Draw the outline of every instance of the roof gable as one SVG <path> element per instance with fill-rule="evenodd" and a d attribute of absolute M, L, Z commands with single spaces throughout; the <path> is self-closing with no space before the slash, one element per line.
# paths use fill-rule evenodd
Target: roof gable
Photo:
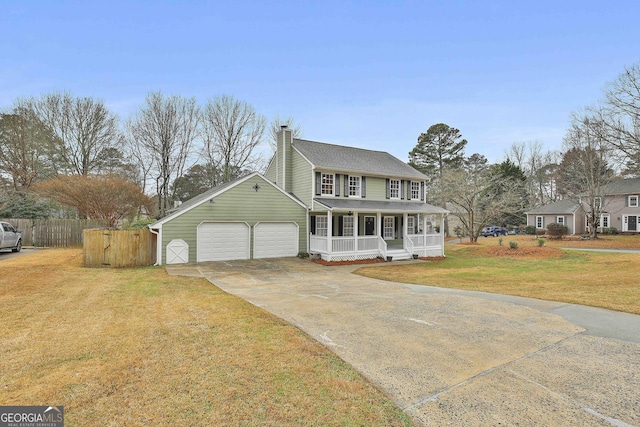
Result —
<path fill-rule="evenodd" d="M 530 209 L 525 214 L 573 214 L 581 207 L 581 203 L 579 201 L 571 199 L 565 199 L 538 207 Z"/>
<path fill-rule="evenodd" d="M 292 144 L 295 149 L 316 168 L 340 172 L 347 172 L 375 176 L 382 176 L 424 180 L 426 176 L 412 167 L 386 152 L 337 145 L 298 139 L 294 139 Z"/>
<path fill-rule="evenodd" d="M 244 182 L 255 177 L 262 179 L 265 183 L 271 186 L 298 204 L 306 209 L 306 206 L 297 198 L 285 192 L 258 172 L 255 172 L 232 181 L 222 184 L 211 189 L 182 203 L 177 209 L 167 216 L 148 226 L 152 229 L 161 227 L 165 223 L 202 204 L 207 202 L 223 193 Z"/>

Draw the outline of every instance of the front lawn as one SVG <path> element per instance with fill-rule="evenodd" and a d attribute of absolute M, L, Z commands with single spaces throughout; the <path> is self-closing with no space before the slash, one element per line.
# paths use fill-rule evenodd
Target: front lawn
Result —
<path fill-rule="evenodd" d="M 357 425 L 402 426 L 411 425 L 410 419 L 372 385 L 325 348 L 294 327 L 243 300 L 225 293 L 203 279 L 168 276 L 162 268 L 114 269 L 82 269 L 80 250 L 44 250 L 37 253 L 1 262 L 0 293 L 0 405 L 64 405 L 66 426 L 231 425 Z"/>
<path fill-rule="evenodd" d="M 405 264 L 399 262 L 388 265 L 360 269 L 357 273 L 369 277 L 398 282 L 496 293 L 587 305 L 632 313 L 640 314 L 640 281 L 637 276 L 640 263 L 640 254 L 607 253 L 564 251 L 557 246 L 566 246 L 566 242 L 549 242 L 540 249 L 530 236 L 506 236 L 500 246 L 498 238 L 482 238 L 477 245 L 461 244 L 445 246 L 447 259 L 419 264 Z M 508 241 L 518 241 L 518 249 L 510 249 Z M 629 245 L 640 243 L 640 239 L 633 235 Z"/>

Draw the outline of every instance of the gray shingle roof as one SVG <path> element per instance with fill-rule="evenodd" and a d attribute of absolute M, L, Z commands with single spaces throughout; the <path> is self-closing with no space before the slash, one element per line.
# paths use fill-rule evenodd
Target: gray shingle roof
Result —
<path fill-rule="evenodd" d="M 384 152 L 304 140 L 294 139 L 292 145 L 296 149 L 316 167 L 322 169 L 339 172 L 349 172 L 375 176 L 385 176 L 421 180 L 426 179 L 425 175 L 388 153 Z"/>
<path fill-rule="evenodd" d="M 429 214 L 436 213 L 447 213 L 448 211 L 443 208 L 424 203 L 395 201 L 382 201 L 370 200 L 335 198 L 316 198 L 313 200 L 329 208 L 365 212 L 398 212 L 421 213 Z"/>
<path fill-rule="evenodd" d="M 572 214 L 580 207 L 580 203 L 576 200 L 570 199 L 566 199 L 538 207 L 529 209 L 526 213 L 529 214 Z"/>
<path fill-rule="evenodd" d="M 628 179 L 625 179 L 614 181 L 602 187 L 602 194 L 607 195 L 613 195 L 636 194 L 640 194 L 640 178 L 632 178 Z"/>

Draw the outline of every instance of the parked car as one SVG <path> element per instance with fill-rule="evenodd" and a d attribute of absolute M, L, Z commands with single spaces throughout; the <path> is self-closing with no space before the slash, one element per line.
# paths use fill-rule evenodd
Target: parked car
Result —
<path fill-rule="evenodd" d="M 0 249 L 10 249 L 14 252 L 18 252 L 22 249 L 21 230 L 15 228 L 10 223 L 4 222 L 0 222 Z"/>
<path fill-rule="evenodd" d="M 496 237 L 499 235 L 507 235 L 507 231 L 505 228 L 496 226 L 490 226 L 488 227 L 484 227 L 481 232 L 481 235 L 485 237 L 491 236 L 495 236 Z"/>

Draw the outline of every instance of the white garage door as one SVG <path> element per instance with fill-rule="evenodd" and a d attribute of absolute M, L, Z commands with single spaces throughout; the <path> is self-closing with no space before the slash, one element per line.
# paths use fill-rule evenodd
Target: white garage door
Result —
<path fill-rule="evenodd" d="M 279 222 L 277 223 L 265 222 L 254 225 L 254 258 L 271 258 L 297 256 L 299 251 L 298 245 L 299 241 L 299 232 L 298 225 L 294 222 Z"/>
<path fill-rule="evenodd" d="M 197 241 L 197 262 L 249 259 L 250 253 L 250 229 L 249 225 L 243 222 L 213 222 L 209 223 L 203 223 L 198 226 Z"/>

